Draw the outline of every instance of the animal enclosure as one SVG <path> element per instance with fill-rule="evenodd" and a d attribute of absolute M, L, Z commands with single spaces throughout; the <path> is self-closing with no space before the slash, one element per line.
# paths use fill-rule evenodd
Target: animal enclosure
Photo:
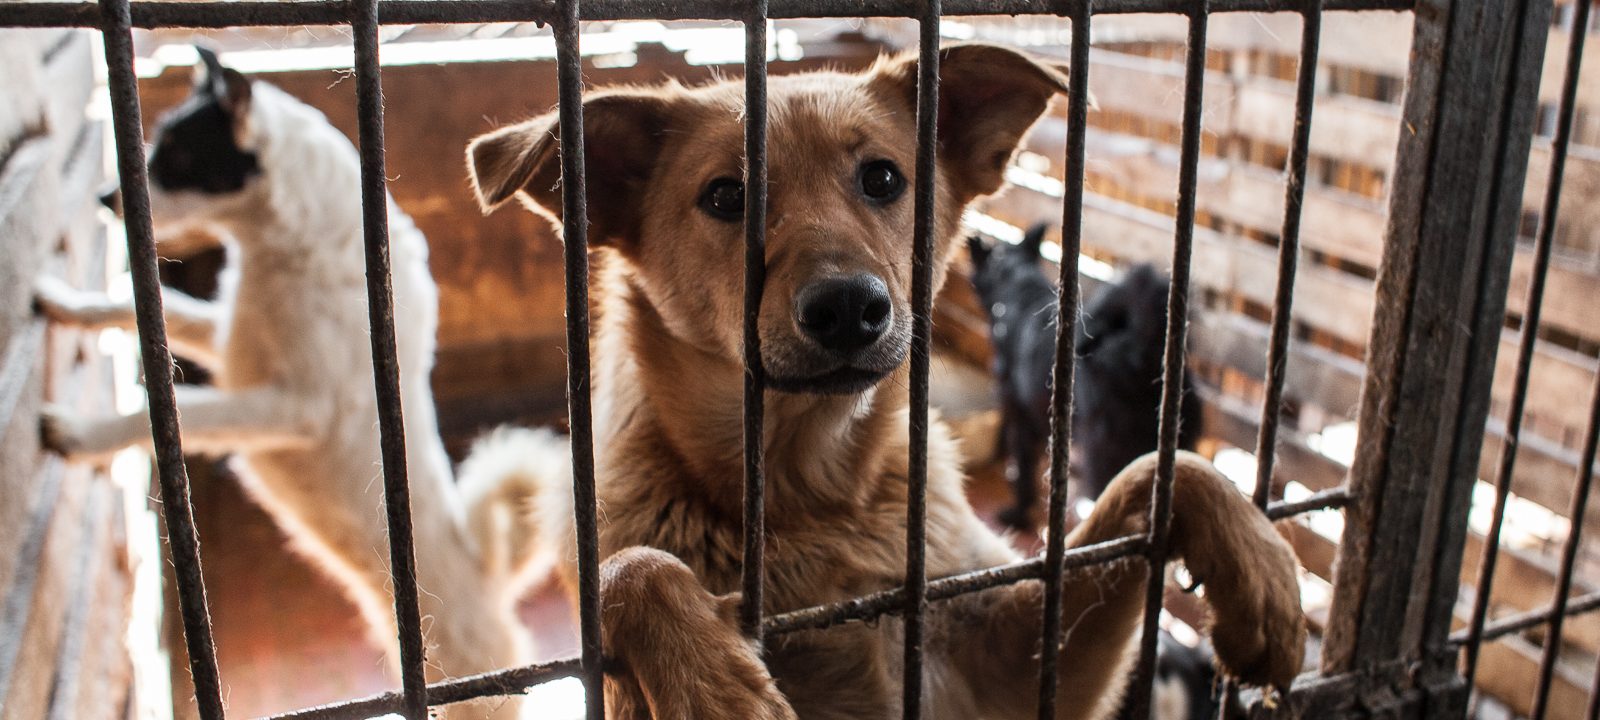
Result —
<path fill-rule="evenodd" d="M 1338 543 L 1286 524 L 1303 563 L 1328 584 L 1329 602 L 1312 615 L 1323 636 L 1319 669 L 1301 677 L 1279 707 L 1247 691 L 1243 698 L 1253 715 L 1462 717 L 1473 685 L 1532 717 L 1580 717 L 1596 684 L 1563 669 L 1568 644 L 1587 660 L 1598 650 L 1600 594 L 1585 587 L 1581 539 L 1598 511 L 1587 507 L 1600 419 L 1592 305 L 1596 276 L 1588 207 L 1562 208 L 1563 168 L 1594 178 L 1593 127 L 1578 105 L 1590 4 L 1541 0 L 950 0 L 558 1 L 167 2 L 23 3 L 0 10 L 0 27 L 99 27 L 104 39 L 160 485 L 200 715 L 223 717 L 223 685 L 212 644 L 161 315 L 132 46 L 133 28 L 337 25 L 353 32 L 372 330 L 404 688 L 280 717 L 426 716 L 426 708 L 574 676 L 584 679 L 590 717 L 602 717 L 593 452 L 589 432 L 588 278 L 582 142 L 564 144 L 566 344 L 582 584 L 579 656 L 427 685 L 417 600 L 389 286 L 384 202 L 386 159 L 379 33 L 388 24 L 542 22 L 553 27 L 563 138 L 581 138 L 582 22 L 647 18 L 739 21 L 747 34 L 747 277 L 763 278 L 768 21 L 795 17 L 870 17 L 936 69 L 943 30 L 1021 44 L 1070 60 L 1071 95 L 1036 128 L 1009 179 L 1018 187 L 986 204 L 974 229 L 999 235 L 1045 216 L 1060 219 L 1060 328 L 1072 328 L 1083 284 L 1075 258 L 1161 261 L 1172 273 L 1154 532 L 1067 552 L 1067 427 L 1055 424 L 1045 554 L 1028 562 L 955 577 L 926 577 L 922 507 L 912 493 L 905 586 L 848 602 L 767 617 L 750 601 L 744 623 L 754 638 L 898 615 L 906 620 L 907 718 L 918 715 L 921 618 L 929 603 L 1025 579 L 1059 580 L 1092 564 L 1142 556 L 1152 578 L 1134 697 L 1146 695 L 1154 671 L 1156 623 L 1168 599 L 1165 580 L 1178 376 L 1187 362 L 1205 377 L 1207 425 L 1219 441 L 1255 454 L 1253 500 L 1275 520 L 1319 512 L 1343 518 Z M 952 353 L 984 356 L 960 332 L 972 302 L 931 296 L 931 184 L 916 187 L 918 293 L 912 357 L 912 446 L 925 444 L 935 337 Z M 1553 566 L 1500 546 L 1511 491 L 1571 521 Z M 1403 79 L 1359 68 L 1393 61 L 1343 50 L 1362 16 L 1403 13 L 1409 52 Z M 746 443 L 745 597 L 761 598 L 763 476 L 759 443 Z M 1295 421 L 1316 412 L 1352 412 L 1359 434 L 1348 467 L 1317 449 Z M 761 437 L 763 374 L 758 360 L 747 368 L 745 436 Z M 1233 18 L 1263 12 L 1278 51 L 1233 52 L 1251 31 Z M 919 178 L 931 177 L 936 113 L 919 112 Z M 1063 629 L 1049 611 L 1040 619 L 1047 679 Z M 1064 418 L 1071 404 L 1071 363 L 1059 363 L 1053 414 Z M 1485 527 L 1470 522 L 1480 477 L 1494 480 Z M 1489 643 L 1532 628 L 1546 628 L 1542 649 Z M 1125 152 L 1130 134 L 1147 140 L 1116 168 L 1096 164 L 1097 150 Z M 918 108 L 937 105 L 938 74 L 928 71 L 919 82 Z M 1497 688 L 1522 666 L 1533 686 Z M 1161 188 L 1163 166 L 1177 171 L 1176 192 Z M 1053 704 L 1053 682 L 1041 681 L 1041 708 Z M 1072 332 L 1062 332 L 1059 356 L 1072 356 Z M 1329 55 L 1346 71 L 1318 76 Z M 1559 37 L 1570 53 L 1545 60 Z M 1218 158 L 1254 168 L 1228 172 Z"/>

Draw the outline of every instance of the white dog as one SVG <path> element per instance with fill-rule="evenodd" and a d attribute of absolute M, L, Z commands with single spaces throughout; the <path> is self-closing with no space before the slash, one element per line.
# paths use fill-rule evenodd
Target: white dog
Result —
<path fill-rule="evenodd" d="M 212 222 L 233 239 L 218 301 L 208 303 L 168 289 L 164 295 L 169 338 L 183 354 L 214 369 L 215 387 L 177 386 L 184 447 L 194 452 L 236 453 L 246 466 L 242 476 L 254 496 L 307 554 L 338 578 L 360 607 L 379 645 L 396 657 L 376 407 L 369 340 L 357 153 L 351 143 L 318 112 L 266 83 L 253 83 L 203 49 L 197 84 L 187 100 L 160 120 L 149 162 L 153 210 L 158 227 L 182 221 Z M 504 561 L 484 556 L 466 517 L 437 428 L 429 377 L 434 357 L 438 293 L 429 273 L 425 238 L 391 199 L 388 206 L 400 378 L 423 624 L 429 642 L 430 680 L 513 666 L 525 657 L 524 634 L 514 619 Z M 89 419 L 52 408 L 42 420 L 46 443 L 69 456 L 92 457 L 151 440 L 147 413 Z M 507 429 L 480 443 L 472 467 L 497 476 L 462 480 L 470 488 L 516 486 L 503 475 L 526 471 L 515 459 L 545 456 L 559 440 L 542 433 Z M 41 279 L 38 304 L 55 321 L 90 327 L 133 327 L 132 306 Z M 497 698 L 461 708 L 455 717 L 514 716 L 514 703 Z"/>

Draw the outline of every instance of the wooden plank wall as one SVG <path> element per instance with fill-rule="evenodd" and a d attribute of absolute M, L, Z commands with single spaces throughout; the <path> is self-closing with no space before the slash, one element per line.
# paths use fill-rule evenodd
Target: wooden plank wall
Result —
<path fill-rule="evenodd" d="M 10 31 L 0 35 L 0 156 L 0 718 L 125 718 L 134 706 L 132 670 L 126 645 L 132 582 L 126 549 L 124 490 L 112 485 L 103 473 L 67 465 L 39 450 L 38 410 L 46 400 L 87 410 L 109 406 L 110 368 L 93 350 L 94 338 L 75 331 L 50 330 L 31 312 L 31 282 L 39 272 L 54 275 L 81 287 L 105 287 L 105 235 L 96 213 L 95 190 L 103 182 L 102 126 L 86 114 L 94 87 L 92 35 L 83 31 Z"/>

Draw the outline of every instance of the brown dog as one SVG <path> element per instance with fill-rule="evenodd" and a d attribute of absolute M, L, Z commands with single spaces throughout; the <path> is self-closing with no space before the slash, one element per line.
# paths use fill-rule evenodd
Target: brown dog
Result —
<path fill-rule="evenodd" d="M 898 619 L 771 637 L 762 655 L 738 635 L 734 614 L 741 562 L 742 85 L 723 81 L 701 87 L 621 88 L 592 93 L 585 101 L 590 244 L 608 255 L 598 275 L 593 385 L 601 528 L 604 646 L 620 668 L 607 682 L 610 714 L 626 718 L 886 718 L 898 715 L 902 625 Z M 817 73 L 771 78 L 768 279 L 760 315 L 762 358 L 770 381 L 764 421 L 768 499 L 765 612 L 778 613 L 896 587 L 903 581 L 908 454 L 906 364 L 909 343 L 916 58 L 901 56 L 856 74 Z M 1287 686 L 1299 669 L 1304 637 L 1293 555 L 1260 513 L 1199 456 L 1179 454 L 1172 547 L 1207 587 L 1220 663 L 1245 682 Z M 963 45 L 942 50 L 936 219 L 936 283 L 942 283 L 966 205 L 1001 188 L 1004 169 L 1022 136 L 1066 85 L 1062 72 L 999 46 Z M 927 618 L 925 706 L 929 718 L 1023 717 L 1035 714 L 1043 586 L 1035 580 L 935 603 Z M 1127 676 L 1142 606 L 1145 564 L 1132 560 L 1078 574 L 1065 585 L 1061 718 L 1098 718 L 1114 708 Z M 515 197 L 554 220 L 562 210 L 554 113 L 478 137 L 467 152 L 476 188 L 486 209 Z M 928 448 L 928 574 L 938 577 L 1017 561 L 1017 553 L 977 518 L 964 496 L 957 447 L 937 421 Z M 1146 531 L 1154 458 L 1146 457 L 1122 472 L 1068 543 L 1079 546 Z M 538 543 L 558 550 L 568 587 L 575 587 L 570 487 L 565 476 L 530 483 Z"/>

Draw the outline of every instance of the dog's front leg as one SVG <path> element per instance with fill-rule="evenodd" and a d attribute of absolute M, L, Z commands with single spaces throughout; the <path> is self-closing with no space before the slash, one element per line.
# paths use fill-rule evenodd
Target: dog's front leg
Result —
<path fill-rule="evenodd" d="M 1223 672 L 1251 684 L 1286 687 L 1300 670 L 1305 636 L 1293 554 L 1264 516 L 1200 455 L 1178 453 L 1173 491 L 1172 551 L 1204 585 L 1213 620 L 1211 635 Z M 1058 673 L 1058 718 L 1103 718 L 1114 710 L 1128 676 L 1133 653 L 1129 652 L 1142 614 L 1147 565 L 1134 558 L 1073 573 L 1063 584 L 1062 625 L 1065 629 Z M 985 651 L 954 655 L 974 692 L 1003 717 L 1031 717 L 1036 711 L 1038 659 L 1044 584 L 1032 581 L 952 601 L 952 618 L 972 613 L 982 618 L 979 622 L 951 623 L 955 647 L 985 647 Z M 1153 453 L 1134 462 L 1113 480 L 1089 517 L 1066 539 L 1069 549 L 1148 532 L 1150 499 L 1157 461 Z"/>
<path fill-rule="evenodd" d="M 320 399 L 297 397 L 276 388 L 267 387 L 238 391 L 225 391 L 210 387 L 180 385 L 175 388 L 182 440 L 187 451 L 223 453 L 304 445 L 312 441 L 325 413 Z M 47 406 L 41 416 L 41 432 L 46 446 L 68 457 L 93 459 L 136 444 L 150 444 L 152 440 L 148 410 L 121 416 L 89 417 L 59 407 Z"/>
<path fill-rule="evenodd" d="M 102 293 L 79 290 L 52 276 L 41 276 L 35 280 L 34 301 L 40 311 L 53 322 L 90 329 L 117 328 L 136 331 L 135 311 L 131 301 L 116 301 Z M 180 354 L 209 368 L 217 368 L 219 360 L 215 344 L 219 326 L 218 305 L 198 299 L 171 288 L 162 286 L 162 301 L 169 340 L 178 348 Z"/>
<path fill-rule="evenodd" d="M 774 683 L 756 648 L 739 632 L 737 618 L 739 595 L 712 596 L 679 558 L 654 548 L 633 547 L 612 555 L 601 566 L 601 613 L 604 654 L 614 667 L 606 679 L 608 714 L 612 718 L 673 720 L 693 718 L 704 720 L 793 720 L 797 716 Z"/>

